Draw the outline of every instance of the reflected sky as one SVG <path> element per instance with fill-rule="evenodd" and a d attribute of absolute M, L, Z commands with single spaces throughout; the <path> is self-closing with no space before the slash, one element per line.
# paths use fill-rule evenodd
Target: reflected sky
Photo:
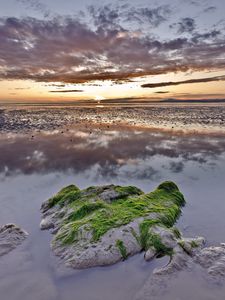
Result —
<path fill-rule="evenodd" d="M 225 153 L 225 135 L 212 135 L 198 134 L 170 133 L 172 132 L 145 130 L 141 129 L 131 130 L 131 128 L 111 129 L 103 129 L 95 127 L 86 129 L 85 127 L 77 129 L 64 131 L 58 131 L 39 133 L 35 135 L 27 134 L 6 134 L 0 136 L 0 172 L 2 181 L 4 177 L 22 174 L 26 175 L 33 174 L 48 174 L 52 172 L 71 172 L 71 174 L 81 174 L 92 177 L 95 180 L 106 178 L 110 180 L 117 177 L 129 177 L 138 180 L 158 180 L 164 177 L 165 173 L 170 173 L 174 176 L 185 171 L 191 163 L 197 168 L 215 168 Z"/>

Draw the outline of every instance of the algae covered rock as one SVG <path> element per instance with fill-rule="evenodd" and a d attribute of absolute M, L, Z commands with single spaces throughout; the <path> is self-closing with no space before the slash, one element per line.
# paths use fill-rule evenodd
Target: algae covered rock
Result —
<path fill-rule="evenodd" d="M 41 224 L 41 229 L 51 229 L 54 235 L 51 246 L 55 254 L 61 257 L 67 265 L 76 268 L 86 268 L 96 266 L 110 265 L 122 260 L 143 250 L 146 251 L 146 259 L 158 255 L 172 255 L 173 249 L 178 244 L 178 232 L 173 226 L 181 213 L 181 209 L 185 202 L 184 198 L 176 185 L 172 182 L 164 182 L 157 187 L 154 191 L 145 194 L 139 189 L 133 186 L 127 186 L 125 187 L 112 185 L 102 186 L 96 186 L 81 190 L 73 184 L 63 189 L 53 197 L 43 203 L 41 210 L 42 210 L 43 218 Z"/>
<path fill-rule="evenodd" d="M 0 229 L 0 256 L 4 255 L 10 252 L 18 246 L 25 240 L 28 235 L 28 233 L 23 230 L 19 227 L 14 224 L 6 224 L 8 225 L 1 226 Z"/>

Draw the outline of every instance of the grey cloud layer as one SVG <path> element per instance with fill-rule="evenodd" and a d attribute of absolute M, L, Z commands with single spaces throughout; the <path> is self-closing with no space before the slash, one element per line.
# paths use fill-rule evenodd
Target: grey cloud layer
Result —
<path fill-rule="evenodd" d="M 83 20 L 73 17 L 59 17 L 51 19 L 40 20 L 32 18 L 0 18 L 0 79 L 28 79 L 47 82 L 82 83 L 97 80 L 106 80 L 121 81 L 140 76 L 152 75 L 191 70 L 224 69 L 225 65 L 224 55 L 225 51 L 225 39 L 224 32 L 215 28 L 207 32 L 198 32 L 195 20 L 187 17 L 176 24 L 178 32 L 177 37 L 165 40 L 154 36 L 154 29 L 170 19 L 171 9 L 167 6 L 160 6 L 152 9 L 141 7 L 135 8 L 125 4 L 120 6 L 110 7 L 89 7 Z M 188 38 L 184 33 L 189 33 Z"/>

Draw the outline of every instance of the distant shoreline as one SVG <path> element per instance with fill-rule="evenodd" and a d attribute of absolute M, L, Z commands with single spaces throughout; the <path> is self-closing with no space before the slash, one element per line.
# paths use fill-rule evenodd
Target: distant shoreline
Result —
<path fill-rule="evenodd" d="M 164 99 L 166 100 L 157 101 L 160 103 L 225 103 L 225 99 L 192 99 L 188 100 L 172 99 Z"/>

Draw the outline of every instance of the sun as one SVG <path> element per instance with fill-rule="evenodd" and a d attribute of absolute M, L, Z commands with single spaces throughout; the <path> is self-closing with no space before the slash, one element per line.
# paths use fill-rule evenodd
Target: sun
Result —
<path fill-rule="evenodd" d="M 105 97 L 98 95 L 96 95 L 94 99 L 97 101 L 101 101 L 107 99 Z"/>

